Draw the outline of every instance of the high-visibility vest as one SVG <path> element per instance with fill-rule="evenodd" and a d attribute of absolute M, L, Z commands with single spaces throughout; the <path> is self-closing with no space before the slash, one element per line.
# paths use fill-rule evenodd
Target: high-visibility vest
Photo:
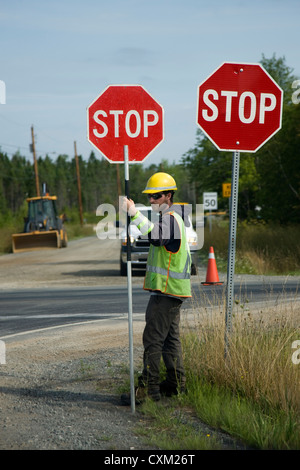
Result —
<path fill-rule="evenodd" d="M 174 211 L 168 213 L 175 217 L 180 229 L 181 240 L 179 249 L 176 253 L 168 251 L 165 246 L 155 246 L 151 244 L 148 257 L 144 286 L 144 290 L 157 290 L 165 294 L 181 297 L 191 297 L 190 273 L 191 269 L 191 257 L 184 226 L 183 219 Z"/>

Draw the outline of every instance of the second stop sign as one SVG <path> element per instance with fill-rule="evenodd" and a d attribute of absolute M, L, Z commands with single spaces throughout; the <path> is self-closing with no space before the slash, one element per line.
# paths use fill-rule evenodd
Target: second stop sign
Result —
<path fill-rule="evenodd" d="M 198 87 L 198 100 L 197 123 L 219 150 L 229 151 L 255 152 L 281 128 L 282 102 L 283 93 L 281 89 L 260 64 L 224 63 Z"/>
<path fill-rule="evenodd" d="M 88 108 L 88 140 L 112 163 L 124 162 L 124 146 L 128 145 L 128 152 L 129 162 L 141 162 L 163 141 L 163 109 L 141 85 L 109 85 L 100 95 Z"/>

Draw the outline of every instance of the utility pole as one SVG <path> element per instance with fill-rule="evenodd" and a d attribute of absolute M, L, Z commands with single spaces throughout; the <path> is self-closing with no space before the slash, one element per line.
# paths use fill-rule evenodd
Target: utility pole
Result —
<path fill-rule="evenodd" d="M 31 130 L 32 141 L 31 150 L 33 154 L 34 163 L 35 177 L 36 187 L 36 191 L 37 197 L 41 197 L 40 196 L 39 179 L 37 162 L 36 157 L 35 145 L 34 134 L 34 130 L 32 125 Z"/>
<path fill-rule="evenodd" d="M 82 227 L 83 225 L 83 220 L 82 207 L 81 188 L 80 176 L 79 163 L 78 159 L 77 150 L 76 141 L 74 141 L 74 149 L 75 153 L 76 169 L 77 177 L 78 195 L 79 208 L 80 216 L 80 221 Z"/>

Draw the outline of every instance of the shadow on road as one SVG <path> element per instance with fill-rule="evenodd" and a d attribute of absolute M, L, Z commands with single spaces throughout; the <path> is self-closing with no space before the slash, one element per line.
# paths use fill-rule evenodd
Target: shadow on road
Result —
<path fill-rule="evenodd" d="M 39 388 L 22 388 L 0 387 L 0 392 L 4 394 L 19 396 L 20 398 L 23 397 L 35 399 L 51 399 L 56 401 L 58 406 L 60 406 L 60 401 L 66 401 L 73 402 L 75 401 L 95 403 L 96 402 L 107 402 L 115 404 L 120 406 L 120 400 L 119 396 L 100 393 L 79 392 L 75 392 L 67 390 L 47 390 Z"/>

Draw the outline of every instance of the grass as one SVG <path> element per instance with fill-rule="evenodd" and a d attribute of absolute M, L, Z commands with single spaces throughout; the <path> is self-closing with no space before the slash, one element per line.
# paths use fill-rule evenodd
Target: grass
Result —
<path fill-rule="evenodd" d="M 11 253 L 12 251 L 12 234 L 14 233 L 18 233 L 22 231 L 22 228 L 18 229 L 17 229 L 13 226 L 8 226 L 0 228 L 0 254 Z"/>
<path fill-rule="evenodd" d="M 281 346 L 273 344 L 266 356 L 266 351 L 257 346 L 260 342 L 252 334 L 252 341 L 242 348 L 231 343 L 230 366 L 220 359 L 218 366 L 224 370 L 216 371 L 209 370 L 208 375 L 191 372 L 189 368 L 189 383 L 190 391 L 186 401 L 196 410 L 199 417 L 213 426 L 224 430 L 237 437 L 251 447 L 262 449 L 300 449 L 299 432 L 299 405 L 297 396 L 299 384 L 299 374 L 291 361 L 291 357 L 283 365 L 279 357 Z M 250 351 L 252 344 L 255 351 Z M 246 339 L 243 335 L 241 339 Z"/>
<path fill-rule="evenodd" d="M 140 436 L 144 437 L 146 442 L 165 450 L 222 450 L 222 444 L 215 433 L 208 428 L 202 426 L 197 426 L 197 421 L 193 420 L 189 410 L 185 409 L 179 409 L 176 400 L 170 399 L 170 406 L 160 403 L 154 403 L 149 400 L 142 406 L 142 413 L 145 417 L 143 424 L 138 427 L 137 432 Z"/>
<path fill-rule="evenodd" d="M 67 233 L 68 239 L 69 241 L 80 238 L 95 235 L 95 231 L 93 230 L 93 226 L 89 224 L 85 224 L 81 226 L 81 224 L 79 223 L 66 223 L 65 226 Z"/>

